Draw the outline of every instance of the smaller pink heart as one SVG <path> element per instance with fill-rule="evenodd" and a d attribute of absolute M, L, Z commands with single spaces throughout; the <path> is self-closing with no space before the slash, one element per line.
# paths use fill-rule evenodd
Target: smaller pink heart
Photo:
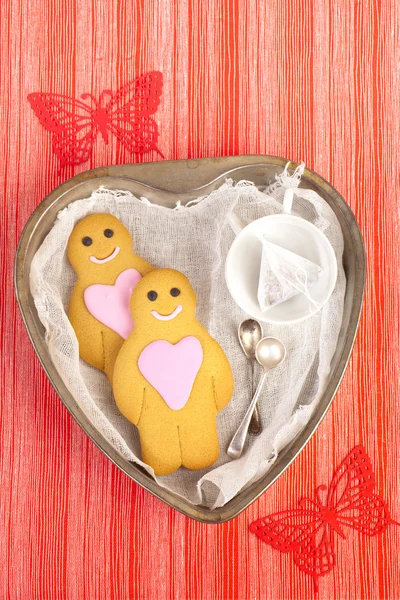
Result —
<path fill-rule="evenodd" d="M 174 345 L 165 340 L 157 340 L 146 346 L 139 356 L 138 363 L 139 370 L 146 379 L 159 393 L 169 407 L 173 410 L 178 410 L 184 407 L 190 396 L 194 382 L 203 360 L 203 349 L 198 339 L 192 336 L 187 336 Z"/>
<path fill-rule="evenodd" d="M 98 284 L 94 284 L 88 287 L 84 292 L 84 301 L 87 308 L 92 315 L 99 321 L 126 339 L 133 329 L 133 320 L 130 313 L 129 306 L 130 298 L 133 290 L 142 277 L 140 273 L 133 267 L 122 272 L 116 280 L 114 285 Z"/>

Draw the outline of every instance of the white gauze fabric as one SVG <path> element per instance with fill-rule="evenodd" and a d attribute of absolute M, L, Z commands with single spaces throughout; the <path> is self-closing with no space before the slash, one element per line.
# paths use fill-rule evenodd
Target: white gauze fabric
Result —
<path fill-rule="evenodd" d="M 339 224 L 328 204 L 313 191 L 298 188 L 295 192 L 292 212 L 311 221 L 325 233 L 333 246 L 338 260 L 338 277 L 336 287 L 329 301 L 318 314 L 298 324 L 289 326 L 263 325 L 263 334 L 281 338 L 287 349 L 287 360 L 269 374 L 260 403 L 263 430 L 260 436 L 250 436 L 245 452 L 239 460 L 230 460 L 225 451 L 247 408 L 252 396 L 252 370 L 238 343 L 237 334 L 238 325 L 246 316 L 229 295 L 224 276 L 225 258 L 235 235 L 231 227 L 232 213 L 245 224 L 263 216 L 282 212 L 282 204 L 285 185 L 297 185 L 300 179 L 289 178 L 285 171 L 273 186 L 263 192 L 248 182 L 227 182 L 208 196 L 199 199 L 188 206 L 172 209 L 152 204 L 125 191 L 113 191 L 101 188 L 89 198 L 76 201 L 59 213 L 57 220 L 33 259 L 30 277 L 31 290 L 40 319 L 46 329 L 46 339 L 52 359 L 68 389 L 94 426 L 122 456 L 141 465 L 154 477 L 152 469 L 141 462 L 139 437 L 136 428 L 120 414 L 115 404 L 110 385 L 105 375 L 79 358 L 77 339 L 67 316 L 69 300 L 76 278 L 66 254 L 69 235 L 77 222 L 87 215 L 97 212 L 108 212 L 119 218 L 132 234 L 134 252 L 156 266 L 179 269 L 188 277 L 197 295 L 197 318 L 225 350 L 234 374 L 235 392 L 228 406 L 218 414 L 217 420 L 221 453 L 217 463 L 204 471 L 190 471 L 182 468 L 172 475 L 155 478 L 160 485 L 196 504 L 202 504 L 214 508 L 224 505 L 241 490 L 264 475 L 272 466 L 280 450 L 294 438 L 307 423 L 326 386 L 341 324 L 345 287 L 345 279 L 342 263 L 343 239 Z M 255 380 L 261 375 L 256 367 Z"/>

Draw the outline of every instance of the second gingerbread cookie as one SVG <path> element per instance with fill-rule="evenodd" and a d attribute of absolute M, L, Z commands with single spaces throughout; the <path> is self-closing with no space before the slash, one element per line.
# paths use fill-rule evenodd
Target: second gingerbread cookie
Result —
<path fill-rule="evenodd" d="M 216 415 L 229 401 L 233 392 L 233 376 L 228 360 L 221 347 L 195 318 L 196 296 L 187 278 L 180 272 L 168 269 L 159 269 L 151 272 L 138 283 L 132 295 L 130 305 L 135 327 L 121 348 L 115 363 L 113 382 L 114 395 L 118 406 L 124 416 L 138 427 L 143 460 L 153 468 L 156 475 L 168 475 L 183 466 L 189 469 L 201 469 L 212 465 L 220 455 L 216 421 Z"/>
<path fill-rule="evenodd" d="M 106 372 L 111 382 L 115 359 L 124 340 L 134 327 L 129 308 L 129 302 L 132 291 L 140 279 L 153 268 L 150 264 L 133 253 L 131 234 L 114 215 L 99 213 L 87 216 L 76 225 L 70 236 L 68 244 L 68 258 L 78 276 L 71 298 L 68 315 L 78 340 L 80 356 L 88 363 Z"/>

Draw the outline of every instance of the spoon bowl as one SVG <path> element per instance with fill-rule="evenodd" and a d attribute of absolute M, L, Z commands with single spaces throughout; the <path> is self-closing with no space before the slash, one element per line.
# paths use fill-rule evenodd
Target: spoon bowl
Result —
<path fill-rule="evenodd" d="M 265 337 L 259 341 L 256 347 L 255 354 L 256 359 L 260 365 L 264 367 L 264 370 L 269 370 L 274 368 L 280 364 L 285 359 L 286 353 L 286 348 L 280 340 L 272 337 Z"/>
<path fill-rule="evenodd" d="M 250 359 L 255 360 L 256 347 L 262 337 L 262 333 L 261 326 L 258 321 L 252 319 L 248 319 L 239 324 L 238 334 L 240 343 L 243 350 L 246 356 Z"/>

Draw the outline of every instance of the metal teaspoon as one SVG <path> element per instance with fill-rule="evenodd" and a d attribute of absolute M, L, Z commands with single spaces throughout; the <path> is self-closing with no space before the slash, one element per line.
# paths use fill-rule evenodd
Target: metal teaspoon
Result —
<path fill-rule="evenodd" d="M 284 359 L 286 355 L 286 348 L 280 340 L 271 337 L 267 337 L 260 340 L 256 347 L 256 359 L 264 367 L 264 372 L 258 384 L 257 389 L 250 405 L 245 415 L 228 448 L 227 453 L 230 457 L 236 459 L 240 457 L 243 451 L 247 436 L 249 424 L 256 404 L 269 371 L 279 365 Z"/>
<path fill-rule="evenodd" d="M 256 360 L 255 353 L 256 347 L 262 336 L 262 331 L 260 323 L 252 318 L 244 321 L 239 325 L 238 334 L 240 344 L 247 358 L 251 360 L 252 372 L 252 393 L 254 393 L 253 385 L 254 375 L 254 361 Z M 253 434 L 259 434 L 262 429 L 260 416 L 258 406 L 256 405 L 252 416 L 249 428 L 249 432 Z"/>

